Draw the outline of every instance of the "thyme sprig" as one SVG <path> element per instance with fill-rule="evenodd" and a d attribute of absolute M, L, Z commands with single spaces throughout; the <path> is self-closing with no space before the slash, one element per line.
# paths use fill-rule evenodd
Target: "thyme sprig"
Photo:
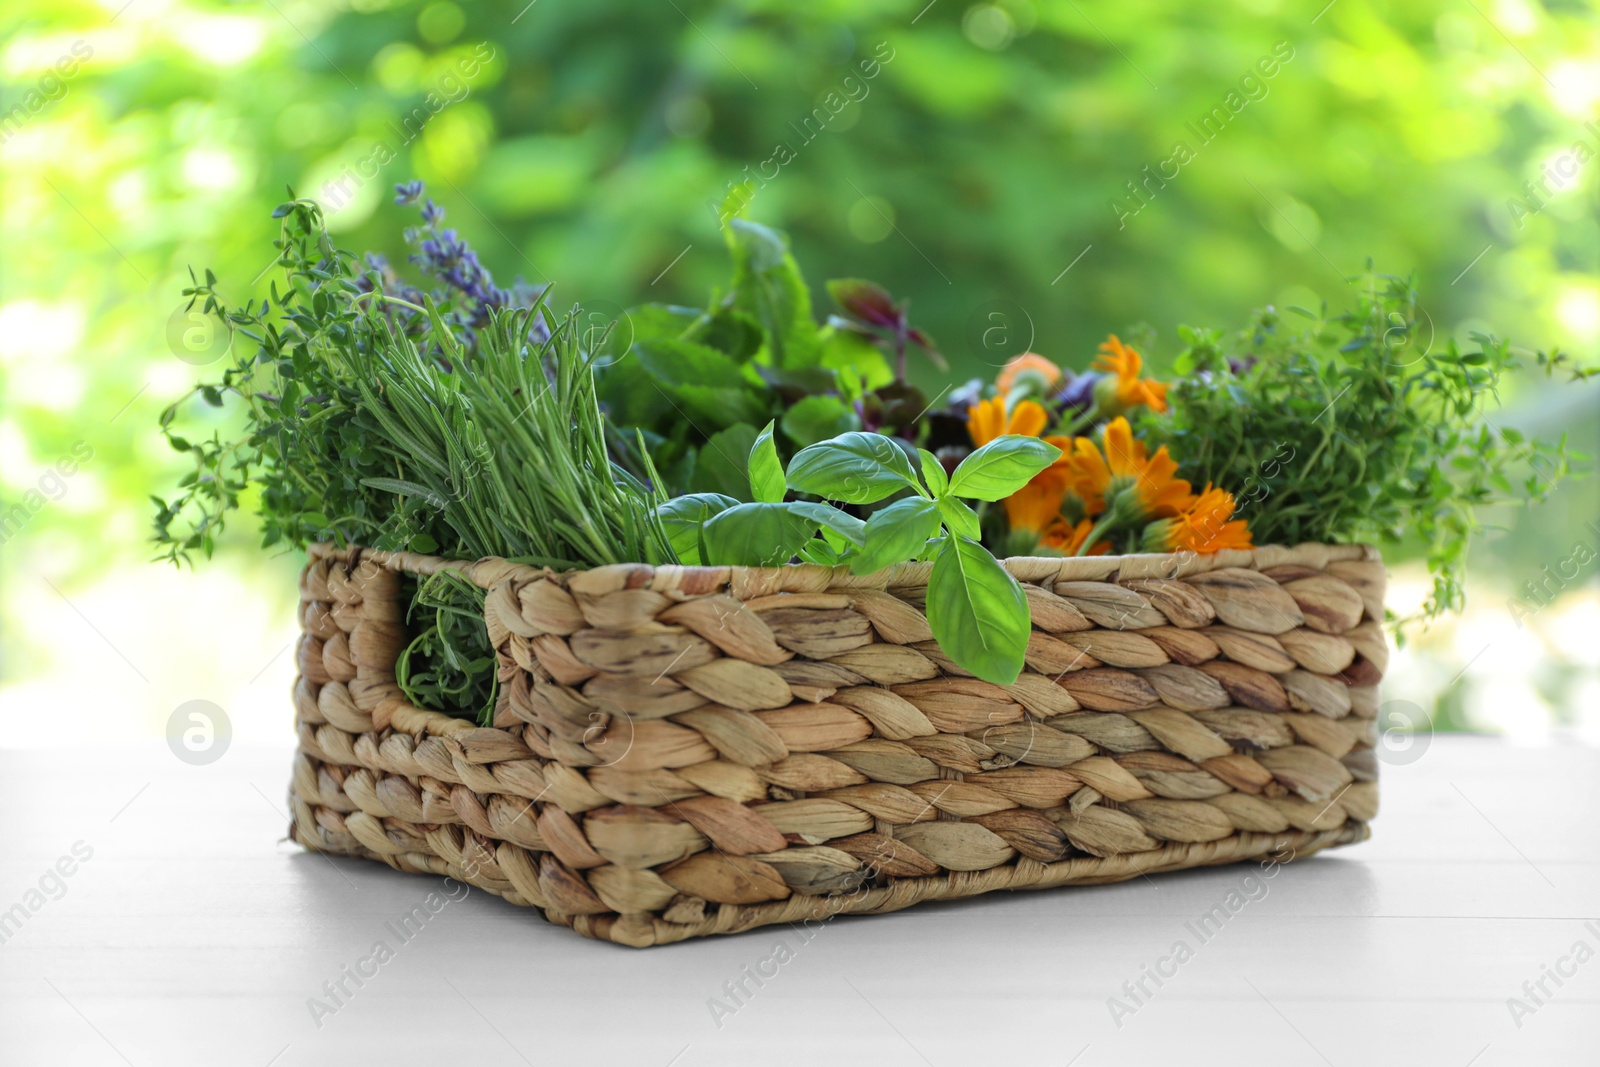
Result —
<path fill-rule="evenodd" d="M 1421 546 L 1434 581 L 1431 594 L 1417 617 L 1398 621 L 1402 625 L 1461 609 L 1467 546 L 1481 528 L 1479 509 L 1496 504 L 1537 502 L 1545 499 L 1580 456 L 1567 452 L 1565 433 L 1556 443 L 1529 439 L 1496 416 L 1502 379 L 1527 361 L 1508 342 L 1476 332 L 1465 350 L 1452 339 L 1433 338 L 1411 279 L 1369 274 L 1359 287 L 1356 308 L 1342 315 L 1290 309 L 1308 322 L 1298 329 L 1269 307 L 1234 335 L 1185 328 L 1169 415 L 1145 420 L 1151 446 L 1167 444 L 1188 480 L 1231 487 L 1258 544 L 1365 541 Z M 1548 376 L 1560 370 L 1579 380 L 1596 372 L 1575 367 L 1564 353 L 1533 353 L 1532 362 Z"/>

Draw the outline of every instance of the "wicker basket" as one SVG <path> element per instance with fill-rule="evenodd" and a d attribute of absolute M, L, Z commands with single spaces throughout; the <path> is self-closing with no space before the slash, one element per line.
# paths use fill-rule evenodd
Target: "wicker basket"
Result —
<path fill-rule="evenodd" d="M 592 937 L 639 947 L 842 913 L 878 912 L 998 890 L 1112 882 L 1158 871 L 1309 852 L 1364 839 L 1376 810 L 1376 687 L 1388 656 L 1380 624 L 1385 574 L 1377 552 L 1367 547 L 1307 545 L 1193 555 L 1007 560 L 1030 599 L 1034 627 L 1025 673 L 1009 688 L 966 677 L 935 645 L 922 609 L 929 564 L 908 564 L 866 577 L 808 564 L 764 569 L 622 565 L 563 575 L 493 559 L 467 564 L 412 554 L 314 547 L 302 579 L 293 836 L 306 848 L 378 859 L 400 870 L 452 875 Z M 456 569 L 487 591 L 486 621 L 503 680 L 493 729 L 409 705 L 392 676 L 406 637 L 399 576 Z"/>

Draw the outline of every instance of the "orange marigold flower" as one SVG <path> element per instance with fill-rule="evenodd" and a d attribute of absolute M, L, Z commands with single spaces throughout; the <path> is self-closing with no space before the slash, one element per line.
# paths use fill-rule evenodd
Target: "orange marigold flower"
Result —
<path fill-rule="evenodd" d="M 1252 535 L 1245 520 L 1232 518 L 1237 505 L 1231 493 L 1208 484 L 1204 491 L 1182 512 L 1161 522 L 1153 523 L 1145 536 L 1146 547 L 1156 551 L 1189 551 L 1201 554 L 1211 554 L 1223 549 L 1252 547 Z"/>
<path fill-rule="evenodd" d="M 1107 341 L 1099 346 L 1099 352 L 1093 364 L 1094 368 L 1115 376 L 1114 396 L 1118 407 L 1123 411 L 1143 404 L 1158 412 L 1167 411 L 1167 383 L 1139 378 L 1142 367 L 1142 358 L 1137 351 L 1121 342 L 1117 335 L 1110 335 Z"/>
<path fill-rule="evenodd" d="M 1010 529 L 1041 533 L 1060 518 L 1060 509 L 1064 499 L 1064 491 L 1037 477 L 1003 501 Z"/>
<path fill-rule="evenodd" d="M 1062 372 L 1058 366 L 1046 358 L 1031 352 L 1026 352 L 1006 362 L 997 378 L 996 385 L 998 392 L 1003 396 L 1008 395 L 1020 377 L 1039 379 L 1042 386 L 1041 392 L 1047 392 L 1062 381 Z"/>
<path fill-rule="evenodd" d="M 1067 489 L 1078 496 L 1084 502 L 1086 514 L 1095 516 L 1104 510 L 1104 494 L 1111 480 L 1111 472 L 1099 449 L 1090 438 L 1078 437 L 1072 441 L 1070 450 L 1064 449 Z"/>
<path fill-rule="evenodd" d="M 969 408 L 967 425 L 974 447 L 980 447 L 1003 435 L 1012 434 L 1027 436 L 1038 436 L 1048 424 L 1048 414 L 1039 403 L 1029 400 L 1020 401 L 1008 414 L 1003 396 L 981 401 Z"/>
<path fill-rule="evenodd" d="M 1075 525 L 1069 525 L 1063 520 L 1058 522 L 1046 531 L 1040 542 L 1042 545 L 1067 556 L 1077 555 L 1084 541 L 1093 530 L 1094 524 L 1091 519 L 1082 519 Z M 1103 540 L 1098 542 L 1087 551 L 1086 555 L 1103 555 L 1110 552 L 1111 546 L 1109 542 Z"/>
<path fill-rule="evenodd" d="M 1066 488 L 1081 498 L 1089 515 L 1099 514 L 1105 508 L 1105 495 L 1114 478 L 1130 479 L 1145 516 L 1159 518 L 1175 515 L 1193 500 L 1190 482 L 1175 477 L 1178 467 L 1163 444 L 1152 457 L 1143 443 L 1134 438 L 1128 420 L 1119 416 L 1106 424 L 1103 431 L 1104 453 L 1088 438 L 1075 438 L 1067 461 Z"/>
<path fill-rule="evenodd" d="M 1188 506 L 1194 499 L 1190 483 L 1176 477 L 1178 463 L 1169 456 L 1165 444 L 1153 456 L 1149 455 L 1145 445 L 1133 437 L 1130 426 L 1126 419 L 1119 416 L 1105 426 L 1103 436 L 1107 464 L 1113 476 L 1132 478 L 1146 514 L 1158 518 L 1174 515 Z"/>

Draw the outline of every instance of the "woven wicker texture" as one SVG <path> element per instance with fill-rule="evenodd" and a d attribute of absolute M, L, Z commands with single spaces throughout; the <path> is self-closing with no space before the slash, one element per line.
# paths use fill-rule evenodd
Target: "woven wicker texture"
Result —
<path fill-rule="evenodd" d="M 308 848 L 378 859 L 402 870 L 452 875 L 590 936 L 639 947 L 840 913 L 877 912 L 997 890 L 1102 883 L 1146 873 L 1294 853 L 1365 839 L 1376 808 L 1376 688 L 1388 656 L 1381 628 L 1384 567 L 1369 547 L 1304 545 L 1196 555 L 1006 560 L 1030 599 L 1034 627 L 1024 674 L 1009 688 L 967 677 L 935 644 L 922 610 L 929 565 L 907 564 L 863 578 L 825 567 L 727 568 L 624 565 L 562 575 L 492 559 L 467 564 L 412 554 L 315 547 L 302 577 L 293 837 Z M 457 570 L 487 591 L 486 626 L 500 661 L 501 692 L 492 729 L 410 705 L 394 681 L 394 665 L 407 640 L 398 574 Z"/>

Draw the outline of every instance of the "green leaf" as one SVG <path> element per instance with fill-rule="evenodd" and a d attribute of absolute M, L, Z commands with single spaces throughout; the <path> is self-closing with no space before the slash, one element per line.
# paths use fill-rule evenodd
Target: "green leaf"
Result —
<path fill-rule="evenodd" d="M 823 539 L 813 539 L 806 542 L 798 554 L 802 562 L 827 566 L 835 566 L 840 563 L 841 555 L 841 550 L 833 544 Z"/>
<path fill-rule="evenodd" d="M 679 341 L 687 339 L 695 326 L 703 320 L 704 314 L 700 309 L 654 303 L 631 307 L 626 313 L 627 324 L 631 329 L 635 343 L 646 343 L 659 340 Z"/>
<path fill-rule="evenodd" d="M 979 448 L 964 459 L 950 478 L 949 495 L 995 502 L 1011 495 L 1060 457 L 1062 450 L 1038 438 L 1020 435 L 1004 435 Z"/>
<path fill-rule="evenodd" d="M 845 376 L 854 375 L 853 390 L 858 396 L 862 389 L 876 389 L 889 384 L 895 377 L 894 369 L 882 349 L 860 333 L 847 328 L 825 327 L 822 335 L 820 361 L 821 366 L 840 373 L 842 392 L 846 383 Z"/>
<path fill-rule="evenodd" d="M 924 550 L 927 540 L 936 534 L 940 524 L 939 509 L 935 502 L 919 495 L 899 500 L 872 514 L 866 522 L 864 549 L 849 560 L 852 574 L 863 575 L 913 559 Z"/>
<path fill-rule="evenodd" d="M 866 522 L 831 505 L 811 502 L 792 502 L 787 505 L 793 513 L 813 520 L 826 531 L 832 532 L 845 542 L 859 548 L 865 543 Z"/>
<path fill-rule="evenodd" d="M 827 395 L 814 395 L 804 397 L 791 406 L 782 416 L 782 428 L 788 437 L 802 448 L 860 428 L 860 421 L 854 411 L 839 397 Z"/>
<path fill-rule="evenodd" d="M 735 261 L 733 292 L 736 309 L 753 316 L 763 326 L 774 365 L 786 368 L 810 366 L 817 362 L 820 330 L 813 318 L 809 290 L 781 232 L 738 217 L 728 218 L 724 232 Z"/>
<path fill-rule="evenodd" d="M 947 495 L 949 484 L 949 477 L 942 464 L 934 454 L 923 448 L 918 451 L 923 478 L 928 490 L 936 500 Z"/>
<path fill-rule="evenodd" d="M 1028 602 L 1018 583 L 980 544 L 961 536 L 947 539 L 935 557 L 928 584 L 927 611 L 929 624 L 941 649 L 959 665 L 985 681 L 1001 685 L 1013 684 L 1022 670 L 1031 624 Z"/>
<path fill-rule="evenodd" d="M 817 534 L 818 522 L 792 510 L 791 505 L 776 503 L 746 503 L 729 508 L 711 518 L 703 527 L 708 562 L 717 565 L 774 566 L 783 564 L 796 555 Z"/>
<path fill-rule="evenodd" d="M 952 532 L 958 535 L 976 540 L 981 538 L 981 528 L 979 518 L 973 509 L 953 496 L 947 495 L 937 501 L 941 517 Z"/>
<path fill-rule="evenodd" d="M 748 473 L 748 458 L 755 445 L 758 433 L 754 426 L 744 423 L 738 423 L 715 434 L 699 449 L 689 484 L 696 492 L 720 493 L 742 500 L 750 493 L 750 479 Z"/>
<path fill-rule="evenodd" d="M 749 314 L 731 309 L 724 309 L 705 318 L 703 327 L 698 334 L 698 339 L 742 363 L 754 356 L 760 349 L 764 341 L 764 332 L 759 321 Z"/>
<path fill-rule="evenodd" d="M 757 437 L 748 457 L 748 470 L 751 492 L 757 502 L 782 502 L 786 491 L 784 471 L 773 440 L 774 424 L 770 420 Z"/>
<path fill-rule="evenodd" d="M 372 488 L 405 496 L 414 496 L 436 509 L 444 509 L 448 505 L 443 495 L 428 487 L 414 482 L 384 477 L 371 477 L 361 479 L 361 484 Z"/>
<path fill-rule="evenodd" d="M 715 493 L 703 493 L 676 497 L 653 508 L 653 515 L 661 522 L 671 546 L 681 562 L 687 565 L 698 565 L 704 562 L 701 546 L 702 527 L 713 517 L 740 504 L 735 498 Z"/>
<path fill-rule="evenodd" d="M 690 416 L 698 415 L 718 427 L 741 421 L 756 421 L 764 413 L 761 399 L 754 394 L 755 387 L 738 362 L 718 350 L 695 342 L 658 337 L 636 342 L 631 351 L 666 393 L 687 408 Z"/>
<path fill-rule="evenodd" d="M 875 503 L 906 487 L 921 489 L 907 455 L 885 435 L 858 431 L 844 434 L 804 449 L 793 458 L 788 469 L 788 484 L 791 489 L 853 504 Z"/>

